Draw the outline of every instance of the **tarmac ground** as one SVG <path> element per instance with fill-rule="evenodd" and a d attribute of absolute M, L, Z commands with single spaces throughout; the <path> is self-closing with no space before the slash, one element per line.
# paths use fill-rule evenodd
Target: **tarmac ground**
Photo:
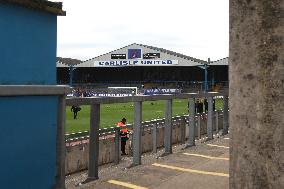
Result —
<path fill-rule="evenodd" d="M 136 189 L 188 189 L 186 188 L 195 189 L 224 189 L 229 188 L 229 135 L 225 136 L 216 137 L 212 140 L 205 142 L 205 139 L 197 140 L 195 146 L 184 149 L 185 144 L 173 146 L 173 153 L 163 157 L 158 157 L 163 153 L 163 149 L 161 149 L 156 153 L 147 153 L 142 155 L 142 164 L 131 168 L 126 168 L 132 163 L 132 157 L 127 156 L 123 156 L 120 164 L 116 165 L 110 164 L 99 167 L 99 179 L 85 184 L 81 184 L 87 177 L 87 171 L 74 174 L 66 177 L 66 188 L 99 189 L 125 189 L 129 188 Z"/>

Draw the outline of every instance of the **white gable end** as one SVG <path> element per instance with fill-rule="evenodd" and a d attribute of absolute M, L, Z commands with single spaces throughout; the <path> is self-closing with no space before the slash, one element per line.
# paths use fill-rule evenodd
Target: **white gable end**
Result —
<path fill-rule="evenodd" d="M 132 44 L 127 46 L 99 56 L 84 62 L 75 66 L 76 67 L 102 67 L 125 66 L 195 66 L 200 65 L 206 61 L 196 59 L 170 51 L 163 49 L 158 48 L 139 44 Z M 141 58 L 133 59 L 132 59 L 128 57 L 129 49 L 141 49 Z M 143 59 L 143 54 L 147 54 L 145 53 L 158 53 L 160 54 L 160 58 L 150 59 Z M 126 59 L 112 59 L 111 56 L 113 54 L 124 54 L 126 57 Z"/>

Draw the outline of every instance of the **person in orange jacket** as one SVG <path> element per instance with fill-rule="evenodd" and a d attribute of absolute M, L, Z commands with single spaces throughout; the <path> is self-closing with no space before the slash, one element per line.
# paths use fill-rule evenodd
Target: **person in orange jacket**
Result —
<path fill-rule="evenodd" d="M 128 136 L 129 132 L 126 126 L 126 119 L 124 118 L 123 117 L 121 121 L 117 123 L 117 126 L 121 127 L 120 128 L 121 145 L 121 150 L 122 154 L 120 155 L 128 155 L 125 152 L 126 141 L 129 139 Z"/>

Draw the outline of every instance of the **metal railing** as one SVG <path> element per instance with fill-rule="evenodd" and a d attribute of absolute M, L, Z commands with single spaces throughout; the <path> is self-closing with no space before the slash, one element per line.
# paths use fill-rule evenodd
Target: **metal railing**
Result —
<path fill-rule="evenodd" d="M 86 130 L 84 131 L 80 131 L 75 133 L 71 133 L 65 134 L 65 141 L 68 145 L 68 143 L 73 143 L 80 142 L 79 144 L 83 143 L 79 141 L 81 141 L 89 139 L 89 132 L 90 131 Z M 161 119 L 155 119 L 147 121 L 141 123 L 142 130 L 152 129 L 155 125 L 159 125 L 160 127 L 164 127 L 164 123 L 165 119 Z M 103 128 L 99 129 L 99 136 L 102 137 L 108 136 L 112 136 L 115 134 L 116 130 L 120 128 L 115 126 L 113 127 Z M 188 115 L 178 115 L 172 118 L 173 125 L 174 127 L 176 123 L 181 121 L 181 119 L 185 119 L 183 120 L 186 121 L 187 126 L 189 122 L 188 117 L 190 115 L 186 114 Z M 196 113 L 195 116 L 195 120 L 196 124 L 198 123 L 198 119 L 202 118 L 207 117 L 207 113 L 203 112 L 204 113 Z M 218 115 L 223 115 L 223 110 L 215 110 L 214 116 L 216 119 L 216 123 L 218 126 Z M 134 129 L 133 128 L 133 124 L 127 124 L 126 127 L 130 130 Z M 215 129 L 218 130 L 218 128 Z M 180 124 L 182 123 L 177 123 Z"/>
<path fill-rule="evenodd" d="M 75 104 L 80 105 L 91 105 L 90 118 L 89 154 L 88 176 L 87 181 L 98 179 L 98 166 L 99 144 L 100 109 L 101 104 L 121 103 L 134 102 L 134 113 L 133 136 L 133 157 L 132 166 L 141 164 L 141 136 L 143 127 L 141 127 L 142 123 L 142 102 L 149 101 L 166 100 L 166 106 L 164 122 L 164 155 L 172 153 L 172 130 L 174 123 L 172 117 L 172 103 L 173 99 L 189 99 L 189 113 L 188 117 L 189 137 L 185 147 L 189 147 L 195 145 L 195 106 L 194 99 L 204 97 L 208 99 L 207 132 L 207 136 L 209 140 L 213 138 L 213 96 L 224 96 L 224 113 L 223 132 L 224 134 L 228 133 L 228 92 L 216 93 L 187 93 L 172 95 L 137 96 L 125 97 L 105 97 L 77 98 L 72 98 L 66 99 L 66 95 L 71 89 L 67 86 L 49 86 L 45 85 L 41 86 L 23 86 L 0 86 L 0 96 L 50 96 L 48 95 L 58 96 L 58 103 L 56 149 L 56 183 L 55 188 L 65 188 L 65 137 L 66 105 L 71 105 Z M 115 153 L 119 154 L 119 128 L 115 128 L 116 143 Z M 153 130 L 157 129 L 157 124 L 150 124 Z M 104 132 L 112 131 L 112 129 L 105 129 Z M 116 158 L 116 163 L 119 163 L 119 158 Z M 153 138 L 156 137 L 154 133 Z M 157 145 L 154 142 L 153 145 Z M 155 146 L 154 150 L 157 149 Z"/>
<path fill-rule="evenodd" d="M 130 102 L 134 102 L 134 113 L 133 136 L 132 144 L 133 154 L 132 166 L 141 165 L 141 136 L 143 127 L 142 126 L 142 102 L 149 101 L 166 100 L 166 105 L 164 123 L 164 147 L 165 149 L 163 155 L 172 154 L 172 130 L 173 126 L 172 109 L 172 103 L 173 99 L 189 99 L 189 113 L 188 117 L 189 137 L 184 148 L 196 145 L 195 144 L 195 98 L 199 98 L 204 97 L 208 99 L 207 132 L 207 139 L 209 140 L 213 139 L 213 98 L 215 96 L 224 96 L 224 126 L 223 133 L 226 134 L 228 129 L 228 92 L 216 93 L 207 93 L 185 93 L 173 95 L 160 95 L 146 96 L 142 95 L 126 97 L 104 97 L 70 98 L 66 99 L 66 105 L 91 105 L 90 118 L 90 125 L 89 148 L 89 154 L 88 177 L 85 182 L 98 179 L 98 166 L 99 144 L 99 134 L 103 132 L 106 133 L 111 132 L 115 134 L 115 154 L 117 154 L 115 158 L 115 163 L 119 163 L 118 153 L 119 155 L 119 128 L 108 128 L 103 130 L 99 130 L 100 122 L 100 104 L 125 103 Z M 153 130 L 157 124 L 150 124 Z"/>
<path fill-rule="evenodd" d="M 85 138 L 89 138 L 89 131 L 87 130 L 85 131 L 81 131 L 74 133 L 65 134 L 65 139 L 66 143 L 68 143 L 80 140 L 80 139 L 84 140 Z M 114 134 L 117 128 L 116 126 L 112 127 L 104 128 L 99 129 L 99 136 L 105 136 Z M 153 119 L 155 120 L 146 121 L 141 123 L 142 128 L 144 129 L 148 128 L 152 124 L 162 124 L 164 123 L 164 119 Z M 131 130 L 133 129 L 133 124 L 126 124 L 127 128 Z M 174 121 L 179 118 L 181 117 L 179 116 L 175 116 L 177 117 L 172 117 L 173 122 Z M 120 128 L 119 126 L 118 128 Z"/>
<path fill-rule="evenodd" d="M 74 164 L 70 163 L 66 163 L 66 174 L 70 174 L 85 170 L 87 169 L 87 163 L 86 158 L 81 158 L 89 153 L 81 150 L 77 151 L 77 149 L 83 149 L 88 148 L 89 144 L 89 131 L 74 133 L 67 135 L 66 140 L 66 160 L 68 161 L 69 157 L 74 157 L 73 161 L 76 162 L 80 161 L 83 165 L 79 167 Z M 99 165 L 110 163 L 118 164 L 121 158 L 120 153 L 120 136 L 116 127 L 109 128 L 99 129 L 99 141 L 100 145 L 99 160 Z M 159 119 L 155 120 L 146 121 L 141 123 L 142 149 L 142 153 L 151 152 L 156 153 L 158 148 L 163 148 L 164 143 L 162 139 L 164 131 L 164 119 Z M 189 121 L 188 120 L 189 115 L 182 115 L 178 116 L 172 117 L 172 122 L 173 138 L 172 145 L 180 144 L 184 144 L 189 135 L 188 128 Z M 206 134 L 207 113 L 195 114 L 195 139 L 201 139 L 201 136 Z M 215 135 L 220 136 L 223 126 L 223 114 L 221 110 L 215 111 L 213 114 L 213 131 Z M 127 151 L 130 157 L 132 154 L 132 133 L 133 125 L 127 125 L 130 131 L 129 136 L 128 149 Z M 109 157 L 102 161 L 101 157 L 105 157 L 105 156 Z M 79 154 L 75 158 L 72 154 Z M 105 152 L 111 150 L 111 154 Z M 111 142 L 111 145 L 108 143 Z"/>

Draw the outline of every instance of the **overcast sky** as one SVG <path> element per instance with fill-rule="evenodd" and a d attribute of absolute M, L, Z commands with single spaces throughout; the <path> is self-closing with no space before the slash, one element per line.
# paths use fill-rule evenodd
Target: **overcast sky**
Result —
<path fill-rule="evenodd" d="M 86 60 L 133 43 L 140 43 L 170 50 L 200 59 L 207 60 L 210 56 L 211 60 L 215 60 L 228 57 L 229 49 L 229 0 L 63 0 L 63 8 L 68 14 L 64 17 L 58 17 L 58 43 L 57 56 Z"/>

